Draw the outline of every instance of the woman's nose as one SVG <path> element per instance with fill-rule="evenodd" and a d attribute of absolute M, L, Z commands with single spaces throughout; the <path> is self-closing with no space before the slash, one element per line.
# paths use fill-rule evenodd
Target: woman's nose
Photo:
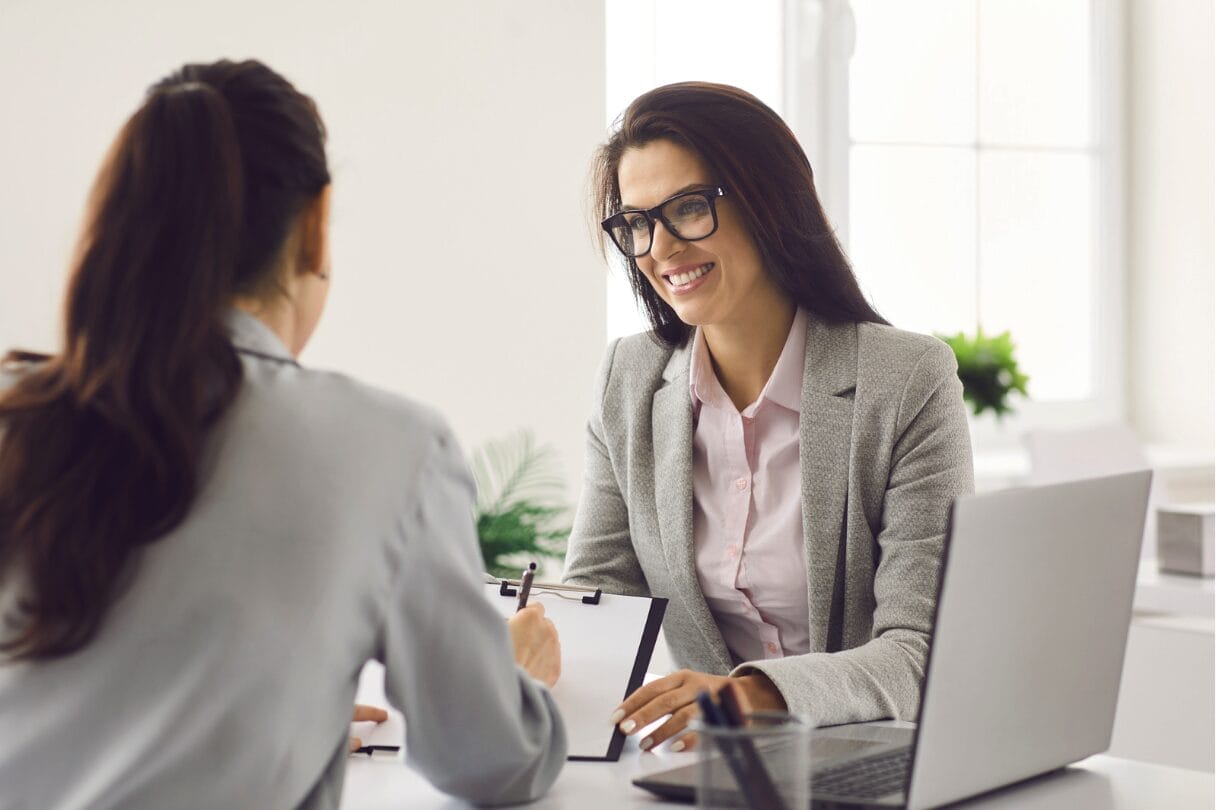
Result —
<path fill-rule="evenodd" d="M 660 221 L 655 221 L 650 254 L 657 259 L 664 260 L 678 252 L 682 247 L 683 241 L 669 231 L 666 225 Z"/>

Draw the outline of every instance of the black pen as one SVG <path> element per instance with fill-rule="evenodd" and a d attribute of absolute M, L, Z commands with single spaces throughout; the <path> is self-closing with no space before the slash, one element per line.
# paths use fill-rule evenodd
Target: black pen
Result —
<path fill-rule="evenodd" d="M 754 810 L 784 810 L 785 804 L 755 748 L 752 740 L 745 737 L 734 739 L 724 736 L 716 739 L 718 747 L 730 770 L 748 807 Z M 723 690 L 722 707 L 717 706 L 707 691 L 700 692 L 697 699 L 706 725 L 737 730 L 743 727 L 743 717 L 732 687 L 728 684 Z"/>
<path fill-rule="evenodd" d="M 526 607 L 537 566 L 536 562 L 531 562 L 528 568 L 523 571 L 518 595 L 517 612 Z"/>
<path fill-rule="evenodd" d="M 353 754 L 366 754 L 370 757 L 375 753 L 380 752 L 395 753 L 400 751 L 400 746 L 394 745 L 364 745 L 351 752 Z"/>

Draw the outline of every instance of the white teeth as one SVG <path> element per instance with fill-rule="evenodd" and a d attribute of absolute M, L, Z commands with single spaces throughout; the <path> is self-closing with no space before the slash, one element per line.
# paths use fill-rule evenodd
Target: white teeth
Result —
<path fill-rule="evenodd" d="M 676 286 L 682 286 L 688 284 L 692 281 L 705 275 L 712 267 L 713 263 L 708 263 L 691 271 L 668 276 L 671 283 Z"/>

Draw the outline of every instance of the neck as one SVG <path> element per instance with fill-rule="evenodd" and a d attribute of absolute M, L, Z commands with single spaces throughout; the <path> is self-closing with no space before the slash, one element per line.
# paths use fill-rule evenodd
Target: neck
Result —
<path fill-rule="evenodd" d="M 704 325 L 703 332 L 715 372 L 723 389 L 737 409 L 742 410 L 757 399 L 772 374 L 787 339 L 796 311 L 794 302 L 782 301 L 780 307 L 771 310 L 763 317 L 744 322 Z"/>
<path fill-rule="evenodd" d="M 265 301 L 255 298 L 237 297 L 233 302 L 233 306 L 255 317 L 271 330 L 283 343 L 294 357 L 298 357 L 299 349 L 296 344 L 296 322 L 294 310 L 280 298 L 273 301 Z"/>

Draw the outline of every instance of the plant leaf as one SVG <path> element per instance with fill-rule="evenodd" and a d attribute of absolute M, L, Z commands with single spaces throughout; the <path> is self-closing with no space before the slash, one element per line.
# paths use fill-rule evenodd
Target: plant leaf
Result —
<path fill-rule="evenodd" d="M 564 482 L 556 470 L 556 456 L 550 448 L 537 446 L 529 430 L 522 430 L 507 438 L 489 442 L 474 454 L 471 465 L 477 488 L 477 531 L 486 572 L 502 577 L 518 576 L 523 565 L 537 557 L 563 558 L 570 527 L 562 521 L 569 510 L 563 501 Z"/>

